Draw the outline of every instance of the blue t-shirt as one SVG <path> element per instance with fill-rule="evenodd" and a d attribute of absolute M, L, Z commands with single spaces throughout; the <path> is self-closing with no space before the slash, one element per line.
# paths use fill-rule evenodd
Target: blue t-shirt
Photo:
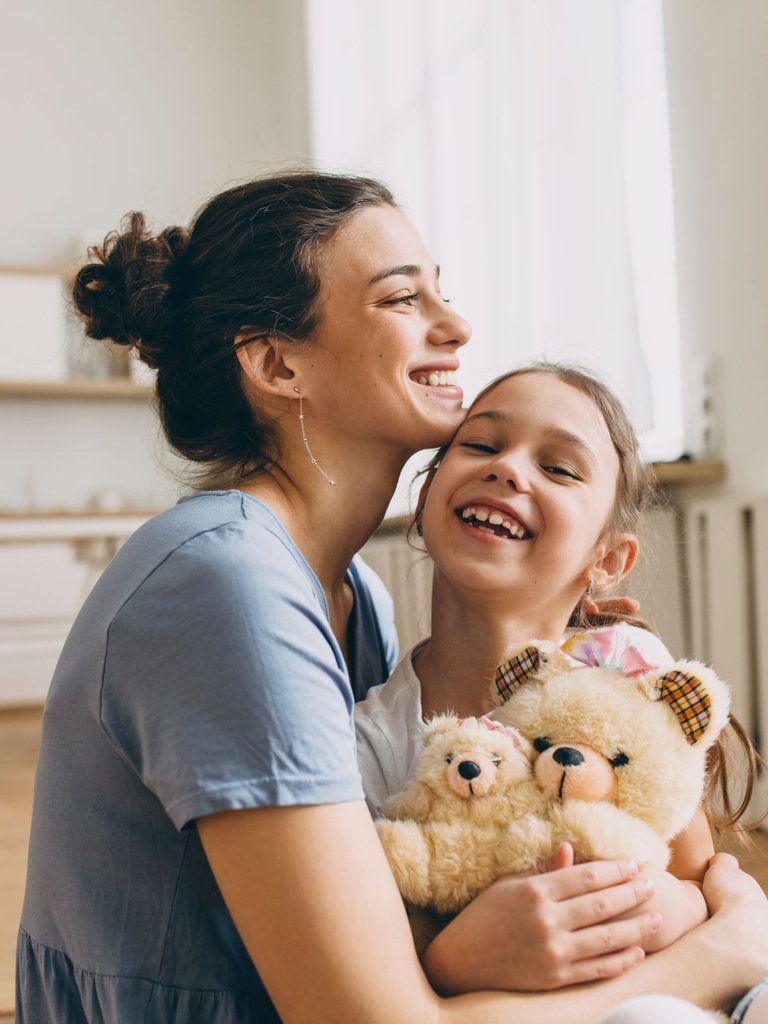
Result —
<path fill-rule="evenodd" d="M 317 578 L 274 514 L 260 502 L 236 491 L 204 493 L 185 500 L 143 526 L 122 548 L 94 588 L 67 640 L 47 698 L 36 783 L 27 886 L 17 952 L 18 1024 L 168 1024 L 173 1021 L 237 1024 L 278 1020 L 219 894 L 194 825 L 196 817 L 219 811 L 260 806 L 330 803 L 364 798 L 356 761 L 352 712 L 355 700 L 388 676 L 397 656 L 391 601 L 379 579 L 357 558 L 347 574 L 355 598 L 349 633 L 349 671 L 330 627 L 326 600 Z"/>

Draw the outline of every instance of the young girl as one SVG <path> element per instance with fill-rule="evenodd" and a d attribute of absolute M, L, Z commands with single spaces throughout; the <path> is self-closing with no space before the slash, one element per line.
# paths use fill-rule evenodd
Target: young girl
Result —
<path fill-rule="evenodd" d="M 17 962 L 19 1024 L 168 1024 L 175 1020 L 215 1024 L 411 1024 L 525 1024 L 568 1012 L 571 1024 L 589 1024 L 621 1000 L 662 984 L 685 996 L 690 964 L 704 968 L 706 995 L 722 1001 L 759 980 L 768 950 L 768 907 L 751 880 L 728 862 L 715 863 L 704 882 L 716 914 L 652 963 L 625 973 L 644 925 L 625 923 L 607 984 L 575 993 L 525 997 L 488 989 L 514 989 L 517 970 L 506 953 L 535 918 L 501 888 L 457 918 L 427 967 L 456 991 L 470 972 L 469 994 L 453 999 L 436 994 L 415 955 L 407 919 L 363 798 L 354 744 L 353 700 L 389 676 L 395 653 L 391 605 L 380 584 L 354 556 L 383 518 L 405 461 L 417 451 L 448 443 L 464 416 L 456 374 L 470 329 L 440 294 L 437 265 L 385 186 L 369 180 L 302 171 L 268 176 L 230 189 L 208 201 L 189 227 L 154 232 L 137 213 L 93 255 L 76 279 L 75 302 L 91 335 L 133 347 L 157 372 L 157 399 L 169 444 L 198 467 L 198 491 L 147 523 L 126 543 L 96 585 L 71 631 L 52 682 L 44 716 Z M 647 896 L 632 867 L 611 861 L 557 872 L 571 888 L 559 902 L 595 936 L 606 917 L 641 905 Z M 595 963 L 583 976 L 596 979 L 606 968 Z M 751 955 L 738 949 L 747 931 Z"/>
<path fill-rule="evenodd" d="M 373 689 L 356 710 L 358 756 L 369 806 L 377 814 L 388 796 L 404 787 L 425 719 L 449 709 L 462 716 L 482 715 L 491 709 L 489 694 L 495 670 L 512 643 L 533 638 L 556 640 L 596 621 L 585 610 L 589 598 L 612 587 L 630 571 L 639 552 L 634 530 L 648 490 L 648 480 L 631 426 L 617 399 L 592 375 L 571 367 L 542 363 L 509 373 L 493 382 L 477 397 L 452 443 L 433 460 L 420 499 L 415 522 L 434 564 L 431 636 L 406 654 L 387 683 Z M 703 814 L 676 840 L 672 873 L 652 872 L 656 895 L 642 910 L 654 914 L 654 931 L 641 942 L 646 952 L 659 950 L 709 916 L 699 885 L 714 849 Z M 657 637 L 636 625 L 626 622 L 615 630 L 618 644 L 636 647 L 648 663 L 663 664 L 673 660 Z M 529 990 L 548 984 L 545 972 L 540 978 L 529 970 L 521 983 Z M 731 826 L 745 805 L 744 801 L 726 820 Z M 750 773 L 746 788 L 751 793 L 754 779 Z"/>

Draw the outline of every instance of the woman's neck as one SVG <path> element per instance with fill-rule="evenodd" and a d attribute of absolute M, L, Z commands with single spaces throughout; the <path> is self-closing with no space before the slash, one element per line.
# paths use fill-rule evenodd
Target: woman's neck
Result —
<path fill-rule="evenodd" d="M 491 687 L 496 669 L 514 645 L 533 639 L 558 641 L 567 627 L 569 611 L 564 608 L 544 612 L 530 609 L 530 604 L 521 600 L 501 600 L 498 595 L 482 595 L 457 592 L 435 571 L 433 588 L 431 637 L 414 658 L 414 668 L 421 684 L 423 714 L 427 718 L 436 713 L 452 711 L 463 717 L 482 715 L 491 710 Z"/>

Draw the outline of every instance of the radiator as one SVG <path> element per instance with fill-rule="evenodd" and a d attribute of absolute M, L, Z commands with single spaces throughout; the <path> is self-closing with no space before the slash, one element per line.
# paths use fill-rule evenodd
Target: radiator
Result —
<path fill-rule="evenodd" d="M 732 685 L 733 711 L 764 751 L 768 740 L 768 497 L 748 499 L 718 499 L 689 503 L 681 512 L 682 537 L 689 600 L 690 648 L 692 656 L 709 664 Z"/>
<path fill-rule="evenodd" d="M 424 552 L 411 546 L 407 538 L 405 525 L 398 523 L 390 526 L 385 524 L 367 543 L 361 553 L 365 561 L 380 576 L 393 598 L 395 609 L 395 622 L 402 654 L 417 641 L 429 635 L 430 622 L 432 567 L 430 559 Z"/>

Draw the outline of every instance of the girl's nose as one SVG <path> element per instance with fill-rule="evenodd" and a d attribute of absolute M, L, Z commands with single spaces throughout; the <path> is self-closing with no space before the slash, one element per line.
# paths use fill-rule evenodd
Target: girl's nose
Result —
<path fill-rule="evenodd" d="M 509 485 L 517 492 L 523 492 L 529 489 L 528 475 L 521 458 L 513 458 L 508 455 L 504 455 L 495 461 L 484 476 L 484 480 L 491 482 L 501 481 Z"/>

